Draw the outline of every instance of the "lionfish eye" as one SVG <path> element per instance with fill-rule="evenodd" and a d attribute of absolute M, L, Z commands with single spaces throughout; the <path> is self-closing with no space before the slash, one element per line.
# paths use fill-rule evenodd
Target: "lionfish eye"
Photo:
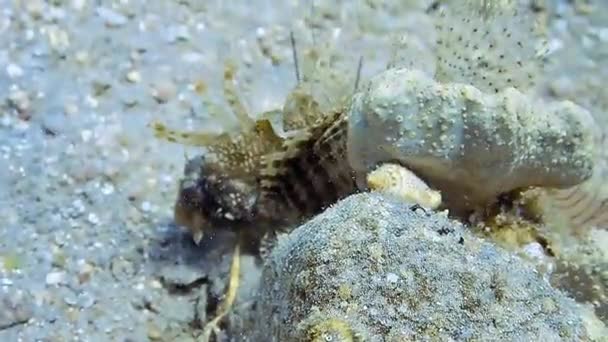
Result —
<path fill-rule="evenodd" d="M 183 180 L 181 186 L 181 188 L 179 196 L 181 201 L 185 204 L 189 204 L 191 205 L 196 203 L 200 203 L 203 201 L 204 195 L 202 190 L 197 183 L 191 180 Z"/>

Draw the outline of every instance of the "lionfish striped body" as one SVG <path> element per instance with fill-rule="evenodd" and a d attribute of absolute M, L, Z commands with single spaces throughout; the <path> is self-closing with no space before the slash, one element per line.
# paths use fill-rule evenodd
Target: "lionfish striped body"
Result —
<path fill-rule="evenodd" d="M 263 217 L 271 217 L 276 214 L 286 217 L 290 217 L 290 223 L 299 223 L 304 219 L 319 213 L 323 209 L 355 191 L 356 187 L 353 170 L 348 163 L 346 156 L 346 115 L 340 112 L 336 112 L 323 119 L 320 123 L 301 135 L 286 142 L 285 150 L 266 157 L 267 163 L 261 173 L 261 189 L 260 208 L 263 212 Z"/>
<path fill-rule="evenodd" d="M 277 112 L 266 113 L 256 120 L 250 118 L 232 96 L 233 108 L 241 124 L 241 131 L 217 135 L 201 133 L 185 133 L 171 130 L 159 123 L 154 124 L 155 135 L 169 141 L 207 148 L 205 155 L 190 159 L 186 164 L 184 176 L 180 182 L 174 213 L 176 223 L 186 227 L 191 231 L 196 242 L 214 230 L 228 229 L 241 233 L 244 238 L 254 246 L 271 243 L 278 233 L 286 232 L 327 207 L 357 190 L 353 171 L 348 162 L 346 155 L 347 116 L 343 105 L 325 114 L 310 94 L 297 87 L 287 100 L 284 110 Z M 235 92 L 229 87 L 225 87 L 225 92 Z M 275 124 L 279 121 L 280 130 Z"/>

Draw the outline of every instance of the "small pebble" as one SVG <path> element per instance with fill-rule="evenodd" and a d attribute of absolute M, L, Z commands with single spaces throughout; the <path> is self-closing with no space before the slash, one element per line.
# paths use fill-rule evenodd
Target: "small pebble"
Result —
<path fill-rule="evenodd" d="M 86 0 L 72 0 L 72 8 L 78 11 L 79 11 L 83 10 L 86 4 Z"/>
<path fill-rule="evenodd" d="M 25 35 L 25 37 L 27 41 L 31 41 L 33 40 L 35 36 L 35 32 L 33 30 L 29 29 L 30 30 L 26 30 Z"/>
<path fill-rule="evenodd" d="M 99 217 L 94 213 L 89 213 L 89 215 L 87 217 L 87 221 L 92 224 L 95 225 L 99 224 L 100 222 Z"/>
<path fill-rule="evenodd" d="M 152 96 L 160 103 L 165 103 L 175 96 L 177 92 L 176 86 L 170 81 L 161 81 L 154 85 L 151 92 Z"/>
<path fill-rule="evenodd" d="M 151 323 L 148 323 L 147 335 L 149 339 L 154 340 L 161 340 L 162 338 L 162 333 L 160 330 L 154 323 L 150 322 Z"/>
<path fill-rule="evenodd" d="M 66 31 L 61 29 L 57 27 L 50 27 L 47 33 L 50 45 L 56 51 L 63 51 L 70 46 L 70 40 L 69 35 Z"/>
<path fill-rule="evenodd" d="M 97 108 L 99 105 L 99 101 L 90 95 L 87 95 L 85 98 L 86 103 L 92 108 Z"/>
<path fill-rule="evenodd" d="M 145 201 L 141 203 L 141 210 L 144 212 L 149 212 L 151 210 L 151 206 L 150 202 L 146 201 Z"/>
<path fill-rule="evenodd" d="M 111 9 L 103 7 L 98 7 L 96 11 L 98 16 L 101 18 L 108 27 L 118 27 L 122 26 L 126 24 L 128 19 L 123 15 Z"/>
<path fill-rule="evenodd" d="M 44 1 L 40 0 L 30 0 L 24 2 L 26 11 L 34 18 L 36 19 L 40 18 L 45 11 Z"/>
<path fill-rule="evenodd" d="M 70 291 L 70 293 L 66 295 L 63 299 L 65 303 L 71 306 L 75 306 L 78 304 L 78 300 L 76 296 L 72 293 Z"/>
<path fill-rule="evenodd" d="M 96 301 L 95 297 L 90 294 L 87 292 L 83 292 L 78 295 L 78 304 L 81 308 L 85 309 L 89 308 L 94 305 Z"/>
<path fill-rule="evenodd" d="M 65 282 L 66 274 L 66 272 L 62 271 L 57 271 L 55 272 L 51 272 L 46 275 L 46 284 L 49 285 L 55 285 L 60 284 Z"/>
<path fill-rule="evenodd" d="M 75 61 L 81 64 L 85 64 L 88 60 L 89 59 L 89 55 L 88 52 L 82 50 L 80 51 L 79 51 L 74 55 Z"/>
<path fill-rule="evenodd" d="M 85 210 L 86 209 L 82 200 L 81 199 L 77 199 L 72 202 L 72 205 L 77 214 L 83 214 Z"/>
<path fill-rule="evenodd" d="M 6 67 L 6 71 L 9 77 L 15 79 L 13 78 L 18 78 L 23 76 L 23 69 L 19 66 L 15 64 L 11 63 Z"/>
<path fill-rule="evenodd" d="M 167 29 L 167 42 L 170 43 L 174 43 L 178 41 L 186 41 L 190 39 L 190 34 L 187 26 L 182 25 L 178 25 L 180 26 L 172 26 Z"/>
<path fill-rule="evenodd" d="M 90 264 L 85 262 L 79 267 L 78 273 L 78 277 L 79 281 L 81 284 L 89 281 L 91 277 L 91 275 L 94 271 L 94 267 Z"/>
<path fill-rule="evenodd" d="M 105 183 L 102 187 L 101 190 L 102 194 L 107 195 L 109 195 L 113 193 L 114 191 L 114 187 L 113 185 L 109 183 Z"/>
<path fill-rule="evenodd" d="M 399 276 L 394 273 L 388 273 L 386 277 L 386 279 L 389 283 L 393 284 L 398 282 L 399 278 Z"/>
<path fill-rule="evenodd" d="M 182 60 L 187 63 L 193 63 L 191 64 L 200 63 L 203 61 L 203 55 L 199 53 L 193 52 L 189 52 L 182 55 Z"/>
<path fill-rule="evenodd" d="M 163 288 L 163 286 L 161 282 L 156 279 L 154 279 L 150 281 L 149 286 L 154 289 L 159 289 Z"/>
<path fill-rule="evenodd" d="M 141 80 L 141 76 L 139 72 L 135 70 L 134 70 L 127 72 L 126 77 L 127 81 L 131 82 L 132 83 L 137 83 Z"/>
<path fill-rule="evenodd" d="M 83 130 L 81 133 L 81 137 L 82 141 L 86 143 L 89 142 L 92 137 L 92 131 L 88 130 Z"/>
<path fill-rule="evenodd" d="M 10 103 L 20 111 L 25 111 L 29 109 L 30 105 L 30 100 L 28 95 L 25 91 L 21 90 L 14 90 L 9 93 L 8 99 Z"/>

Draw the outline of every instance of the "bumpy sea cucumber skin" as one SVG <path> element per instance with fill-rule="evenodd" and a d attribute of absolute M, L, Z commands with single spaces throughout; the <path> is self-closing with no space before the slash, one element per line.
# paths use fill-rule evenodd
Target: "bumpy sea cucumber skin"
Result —
<path fill-rule="evenodd" d="M 551 103 L 535 102 L 512 87 L 495 94 L 486 94 L 472 86 L 458 83 L 438 83 L 421 72 L 407 69 L 390 69 L 372 79 L 367 88 L 355 96 L 349 110 L 348 151 L 349 162 L 361 177 L 382 162 L 397 161 L 411 169 L 431 186 L 441 191 L 447 206 L 453 211 L 467 210 L 495 199 L 498 194 L 522 187 L 533 186 L 565 188 L 581 183 L 591 176 L 594 163 L 594 128 L 592 116 L 579 106 L 567 101 Z"/>

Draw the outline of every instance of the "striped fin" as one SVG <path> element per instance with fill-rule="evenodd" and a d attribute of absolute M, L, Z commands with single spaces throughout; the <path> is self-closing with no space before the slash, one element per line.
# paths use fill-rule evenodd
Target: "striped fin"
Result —
<path fill-rule="evenodd" d="M 281 212 L 284 214 L 288 212 L 293 214 L 293 218 L 299 217 L 299 213 L 293 210 L 286 210 L 296 208 L 299 210 L 303 207 L 303 203 L 300 197 L 293 195 L 304 190 L 292 188 L 297 185 L 290 180 L 289 181 L 288 176 L 292 171 L 290 168 L 289 161 L 296 160 L 300 154 L 305 153 L 303 147 L 311 138 L 311 132 L 307 130 L 301 130 L 299 133 L 285 140 L 281 149 L 263 156 L 263 166 L 260 172 L 261 197 L 259 201 L 264 203 L 261 207 L 271 216 Z"/>
<path fill-rule="evenodd" d="M 347 120 L 348 118 L 346 114 L 340 111 L 336 111 L 329 115 L 325 120 L 326 124 L 322 126 L 325 127 L 315 145 L 320 146 L 327 143 L 332 144 L 336 141 L 341 141 L 346 138 L 347 127 L 348 123 Z"/>
<path fill-rule="evenodd" d="M 260 174 L 263 176 L 276 176 L 285 172 L 285 161 L 294 158 L 300 153 L 301 145 L 307 143 L 311 138 L 311 131 L 307 130 L 300 130 L 298 132 L 283 140 L 281 148 L 263 156 L 263 166 Z"/>
<path fill-rule="evenodd" d="M 266 156 L 266 164 L 262 176 L 262 201 L 265 201 L 264 207 L 277 207 L 277 201 L 285 206 L 281 212 L 295 213 L 294 218 L 301 218 L 316 214 L 328 205 L 333 203 L 345 195 L 353 192 L 355 187 L 351 169 L 348 165 L 345 155 L 345 135 L 331 133 L 334 126 L 338 120 L 342 118 L 342 114 L 336 113 L 319 120 L 317 124 L 301 134 L 285 141 L 283 151 Z"/>
<path fill-rule="evenodd" d="M 575 230 L 583 230 L 594 227 L 604 229 L 608 229 L 608 196 L 601 193 L 601 188 L 593 188 L 594 183 L 589 181 L 578 186 L 566 189 L 550 189 L 546 191 L 544 198 L 546 205 L 550 207 L 548 211 L 561 217 L 566 220 L 568 225 Z"/>
<path fill-rule="evenodd" d="M 236 65 L 231 61 L 226 61 L 224 68 L 223 89 L 225 98 L 236 117 L 245 130 L 256 123 L 249 115 L 243 103 L 241 102 L 235 83 Z"/>
<path fill-rule="evenodd" d="M 281 182 L 280 177 L 289 172 L 289 161 L 300 157 L 305 151 L 307 146 L 314 143 L 322 133 L 325 127 L 320 123 L 309 128 L 304 128 L 290 132 L 290 136 L 286 138 L 283 142 L 282 148 L 278 151 L 267 154 L 264 158 L 264 166 L 261 172 L 262 177 L 262 187 L 271 188 L 277 183 Z"/>
<path fill-rule="evenodd" d="M 155 137 L 161 139 L 171 142 L 189 146 L 199 146 L 199 147 L 212 145 L 223 134 L 199 132 L 184 132 L 168 128 L 167 126 L 157 121 L 153 121 L 149 126 L 153 129 Z"/>
<path fill-rule="evenodd" d="M 338 189 L 339 193 L 344 191 L 340 189 L 348 189 L 353 186 L 354 173 L 353 173 L 347 158 L 347 146 L 348 116 L 342 112 L 334 112 L 327 119 L 329 124 L 315 144 L 314 147 L 314 152 L 319 158 L 319 164 L 326 168 L 330 174 L 330 178 Z"/>

